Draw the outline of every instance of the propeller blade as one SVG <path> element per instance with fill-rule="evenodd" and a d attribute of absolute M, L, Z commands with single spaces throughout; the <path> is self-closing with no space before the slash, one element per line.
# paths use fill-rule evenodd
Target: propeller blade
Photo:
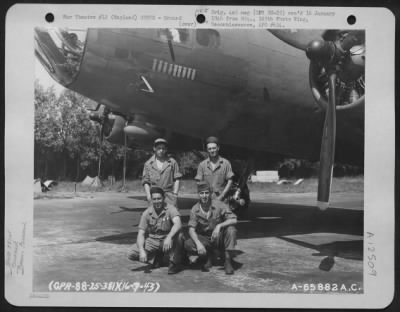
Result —
<path fill-rule="evenodd" d="M 335 149 L 336 125 L 336 98 L 335 100 L 336 74 L 334 71 L 329 74 L 329 104 L 326 111 L 320 156 L 320 165 L 318 187 L 318 207 L 322 210 L 328 209 L 329 201 L 332 178 L 334 161 Z"/>
<path fill-rule="evenodd" d="M 175 56 L 173 46 L 171 39 L 168 39 L 168 45 L 172 61 L 175 62 Z"/>
<path fill-rule="evenodd" d="M 124 141 L 124 135 L 125 135 L 123 130 L 126 125 L 126 120 L 123 116 L 115 115 L 114 117 L 114 121 L 110 134 L 105 138 L 110 142 L 116 144 L 120 144 L 122 145 Z"/>
<path fill-rule="evenodd" d="M 297 29 L 268 29 L 271 33 L 281 40 L 292 46 L 301 50 L 306 50 L 308 44 L 313 40 L 322 40 L 325 31 L 321 30 Z"/>

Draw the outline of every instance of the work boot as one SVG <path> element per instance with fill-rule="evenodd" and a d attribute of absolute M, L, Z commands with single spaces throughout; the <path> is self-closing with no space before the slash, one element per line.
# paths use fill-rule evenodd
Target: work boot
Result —
<path fill-rule="evenodd" d="M 179 273 L 182 269 L 181 265 L 173 263 L 174 262 L 171 262 L 168 269 L 168 274 L 170 275 Z"/>
<path fill-rule="evenodd" d="M 227 251 L 225 251 L 225 261 L 224 266 L 225 272 L 227 275 L 231 275 L 234 274 L 234 270 L 232 266 L 231 260 L 231 256 L 229 252 Z"/>
<path fill-rule="evenodd" d="M 208 251 L 206 260 L 202 267 L 202 272 L 209 272 L 211 267 L 212 267 L 212 254 L 213 253 L 209 252 Z"/>
<path fill-rule="evenodd" d="M 163 253 L 161 252 L 157 252 L 153 261 L 152 268 L 155 269 L 160 268 L 162 266 L 163 258 Z"/>

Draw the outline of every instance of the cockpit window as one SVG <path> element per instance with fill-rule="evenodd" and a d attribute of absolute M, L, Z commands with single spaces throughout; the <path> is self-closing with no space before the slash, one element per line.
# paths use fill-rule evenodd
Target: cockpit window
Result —
<path fill-rule="evenodd" d="M 67 60 L 64 65 L 68 71 L 70 71 L 71 75 L 74 76 L 78 73 L 81 59 L 83 52 L 83 44 L 78 38 L 77 34 L 72 32 L 68 33 L 67 31 L 61 30 L 59 34 L 61 35 L 62 39 L 62 52 Z"/>
<path fill-rule="evenodd" d="M 71 31 L 66 29 L 56 28 L 35 28 L 35 53 L 39 60 L 53 77 L 59 82 L 64 85 L 71 83 L 78 73 L 82 59 L 84 50 L 84 43 L 86 35 L 86 30 Z"/>
<path fill-rule="evenodd" d="M 189 30 L 187 29 L 171 28 L 167 28 L 169 29 L 160 29 L 157 34 L 160 39 L 164 41 L 166 41 L 170 40 L 173 42 L 185 44 L 189 42 Z"/>
<path fill-rule="evenodd" d="M 196 40 L 198 44 L 205 47 L 214 48 L 218 48 L 220 45 L 220 36 L 218 32 L 216 30 L 212 29 L 200 29 L 196 30 Z"/>

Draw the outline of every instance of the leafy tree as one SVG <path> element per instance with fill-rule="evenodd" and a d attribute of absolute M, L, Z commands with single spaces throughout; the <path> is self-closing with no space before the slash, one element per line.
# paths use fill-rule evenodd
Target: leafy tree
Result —
<path fill-rule="evenodd" d="M 48 172 L 48 163 L 53 153 L 57 148 L 57 135 L 58 127 L 56 119 L 56 102 L 57 98 L 53 87 L 46 90 L 40 85 L 38 81 L 35 81 L 35 91 L 34 95 L 35 109 L 35 125 L 34 127 L 35 133 L 34 137 L 35 141 L 35 158 L 38 159 L 36 164 L 37 170 L 36 174 L 40 176 L 47 176 Z M 42 165 L 44 165 L 44 171 L 41 170 Z"/>
<path fill-rule="evenodd" d="M 198 165 L 203 159 L 207 157 L 208 156 L 204 153 L 203 157 L 201 157 L 193 152 L 184 152 L 177 155 L 177 159 L 179 166 L 180 170 L 184 177 L 188 177 L 193 178 L 196 174 Z"/>
<path fill-rule="evenodd" d="M 124 147 L 119 145 L 115 145 L 105 140 L 101 143 L 100 136 L 100 125 L 90 120 L 86 107 L 92 101 L 70 90 L 65 90 L 57 97 L 53 88 L 45 89 L 35 80 L 35 150 L 36 174 L 44 178 L 49 178 L 49 172 L 48 167 L 52 160 L 56 160 L 56 164 L 53 169 L 64 179 L 68 177 L 68 168 L 75 165 L 75 180 L 80 179 L 82 174 L 81 170 L 89 172 L 92 175 L 97 175 L 97 165 L 101 155 L 104 169 L 109 171 L 111 166 L 111 173 L 115 176 L 115 163 L 124 158 Z M 39 169 L 44 163 L 44 170 Z M 131 150 L 129 148 L 127 152 L 128 156 Z"/>

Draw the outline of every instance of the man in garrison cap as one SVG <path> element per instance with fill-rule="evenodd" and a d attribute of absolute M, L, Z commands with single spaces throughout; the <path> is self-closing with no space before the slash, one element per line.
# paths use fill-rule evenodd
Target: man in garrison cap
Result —
<path fill-rule="evenodd" d="M 198 190 L 199 200 L 192 208 L 188 224 L 189 230 L 188 229 L 189 237 L 184 242 L 184 247 L 190 259 L 194 255 L 201 256 L 198 260 L 202 261 L 202 272 L 208 272 L 212 266 L 213 256 L 215 249 L 218 249 L 224 253 L 225 257 L 224 267 L 226 274 L 233 274 L 234 270 L 231 263 L 236 244 L 236 226 L 237 220 L 236 216 L 225 203 L 217 200 L 212 200 L 212 191 L 210 185 L 204 181 L 198 183 Z"/>
<path fill-rule="evenodd" d="M 194 180 L 201 181 L 206 181 L 211 187 L 213 191 L 213 197 L 221 201 L 226 200 L 226 196 L 230 189 L 232 184 L 232 178 L 234 174 L 232 170 L 231 163 L 226 159 L 220 156 L 219 155 L 219 142 L 217 138 L 213 136 L 206 138 L 206 147 L 208 155 L 208 158 L 201 162 L 198 167 L 197 174 Z"/>
<path fill-rule="evenodd" d="M 179 179 L 183 176 L 179 171 L 179 167 L 174 158 L 167 156 L 168 143 L 164 138 L 159 138 L 154 141 L 153 150 L 154 154 L 144 165 L 142 181 L 148 202 L 151 203 L 150 188 L 153 186 L 158 186 L 164 190 L 166 202 L 167 202 L 177 207 L 177 198 L 179 190 Z"/>
<path fill-rule="evenodd" d="M 129 254 L 129 259 L 135 261 L 139 261 L 152 264 L 153 268 L 161 267 L 165 253 L 169 253 L 169 265 L 168 274 L 173 274 L 178 273 L 181 269 L 181 252 L 183 248 L 181 239 L 179 239 L 179 232 L 181 228 L 181 224 L 180 215 L 177 208 L 165 202 L 165 195 L 163 189 L 157 186 L 150 189 L 151 203 L 149 207 L 142 214 L 138 228 L 137 242 L 132 248 Z M 146 233 L 149 236 L 146 238 Z"/>

